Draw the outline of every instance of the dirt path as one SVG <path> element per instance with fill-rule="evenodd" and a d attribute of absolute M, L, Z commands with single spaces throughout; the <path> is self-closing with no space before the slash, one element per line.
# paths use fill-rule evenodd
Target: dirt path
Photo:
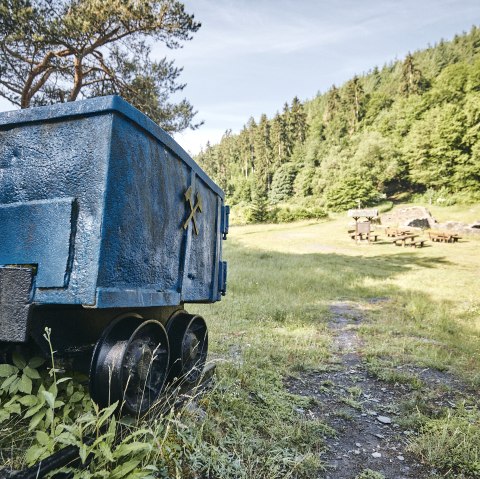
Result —
<path fill-rule="evenodd" d="M 359 305 L 348 302 L 339 302 L 331 305 L 332 318 L 329 325 L 334 334 L 333 349 L 334 358 L 332 371 L 324 372 L 313 372 L 289 381 L 289 387 L 292 393 L 314 397 L 317 404 L 308 413 L 325 421 L 337 431 L 337 436 L 327 439 L 327 452 L 321 457 L 326 465 L 326 471 L 320 476 L 325 479 L 353 479 L 366 470 L 376 471 L 388 479 L 416 479 L 436 477 L 435 472 L 423 466 L 406 449 L 409 436 L 414 432 L 403 429 L 397 422 L 399 412 L 398 405 L 409 391 L 410 387 L 404 384 L 394 384 L 380 381 L 369 374 L 360 354 L 361 341 L 357 333 L 358 325 L 363 321 L 363 315 Z"/>

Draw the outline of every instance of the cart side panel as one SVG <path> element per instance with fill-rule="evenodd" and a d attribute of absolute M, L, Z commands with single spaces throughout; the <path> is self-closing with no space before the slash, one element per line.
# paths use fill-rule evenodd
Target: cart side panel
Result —
<path fill-rule="evenodd" d="M 190 158 L 184 159 L 181 151 L 174 151 L 168 143 L 165 132 L 159 135 L 147 130 L 133 119 L 118 113 L 113 120 L 112 146 L 106 197 L 96 307 L 160 306 L 177 305 L 184 301 L 201 301 L 206 302 L 217 300 L 217 282 L 218 259 L 216 255 L 219 245 L 218 195 L 202 177 L 206 175 Z M 199 208 L 198 197 L 202 203 Z"/>

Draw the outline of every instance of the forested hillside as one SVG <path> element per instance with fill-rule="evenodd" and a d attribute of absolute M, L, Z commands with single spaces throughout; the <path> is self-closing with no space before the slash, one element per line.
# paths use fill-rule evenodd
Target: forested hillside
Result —
<path fill-rule="evenodd" d="M 332 86 L 327 92 L 303 103 L 296 97 L 272 118 L 262 115 L 257 123 L 252 117 L 238 135 L 227 131 L 218 145 L 209 145 L 195 158 L 226 191 L 230 204 L 244 205 L 249 220 L 289 219 L 294 209 L 305 217 L 318 215 L 321 209 L 342 210 L 358 204 L 373 205 L 386 198 L 409 194 L 424 195 L 431 202 L 473 201 L 480 198 L 480 28 L 473 27 L 470 32 L 409 55 L 403 59 L 354 77 L 340 87 Z"/>

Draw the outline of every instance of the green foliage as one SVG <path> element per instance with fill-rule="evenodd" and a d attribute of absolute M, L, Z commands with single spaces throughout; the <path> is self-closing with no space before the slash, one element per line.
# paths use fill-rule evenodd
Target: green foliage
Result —
<path fill-rule="evenodd" d="M 268 202 L 265 194 L 263 194 L 260 192 L 254 192 L 252 202 L 251 202 L 249 214 L 247 218 L 247 222 L 258 223 L 267 221 L 268 217 Z"/>
<path fill-rule="evenodd" d="M 185 100 L 175 103 L 169 101 L 170 96 L 186 86 L 178 82 L 181 70 L 165 58 L 155 61 L 150 58 L 151 49 L 147 41 L 153 39 L 162 42 L 171 48 L 179 47 L 181 42 L 191 39 L 191 34 L 197 31 L 201 24 L 194 21 L 193 15 L 186 13 L 183 4 L 176 0 L 6 0 L 0 6 L 0 96 L 23 108 L 111 94 L 119 94 L 143 111 L 169 132 L 179 131 L 189 126 L 196 127 L 192 123 L 195 113 L 192 106 Z"/>
<path fill-rule="evenodd" d="M 292 196 L 293 192 L 293 185 L 296 174 L 296 169 L 294 165 L 287 163 L 279 167 L 274 173 L 270 191 L 269 192 L 269 198 L 271 203 L 274 204 L 286 200 Z"/>
<path fill-rule="evenodd" d="M 435 196 L 463 197 L 463 201 L 474 201 L 480 191 L 480 29 L 474 26 L 469 33 L 457 37 L 451 42 L 442 41 L 428 49 L 408 54 L 404 60 L 395 62 L 361 76 L 355 76 L 340 87 L 333 86 L 329 91 L 303 103 L 295 98 L 270 120 L 263 114 L 258 125 L 252 118 L 239 135 L 228 134 L 219 145 L 210 146 L 197 159 L 223 185 L 232 204 L 254 201 L 253 189 L 248 185 L 259 184 L 272 205 L 287 201 L 293 206 L 307 198 L 335 210 L 356 206 L 358 199 L 364 205 L 375 204 L 384 198 L 406 193 L 420 195 L 428 191 Z"/>
<path fill-rule="evenodd" d="M 325 209 L 318 207 L 310 207 L 310 208 L 294 206 L 290 207 L 286 206 L 274 208 L 270 214 L 270 221 L 277 223 L 285 223 L 302 220 L 316 219 L 314 220 L 324 219 L 328 217 L 328 214 Z"/>
<path fill-rule="evenodd" d="M 326 204 L 332 211 L 339 211 L 360 206 L 362 207 L 369 206 L 375 203 L 378 199 L 379 194 L 371 180 L 367 178 L 359 176 L 339 177 L 337 181 L 330 183 L 325 190 L 325 196 Z"/>

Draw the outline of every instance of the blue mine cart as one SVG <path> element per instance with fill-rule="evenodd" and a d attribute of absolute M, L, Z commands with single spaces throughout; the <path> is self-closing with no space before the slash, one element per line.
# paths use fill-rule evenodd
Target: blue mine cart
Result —
<path fill-rule="evenodd" d="M 129 412 L 143 413 L 155 402 L 167 381 L 180 377 L 187 382 L 195 382 L 205 363 L 208 344 L 206 324 L 202 317 L 188 314 L 184 309 L 184 303 L 210 303 L 220 300 L 226 289 L 226 263 L 222 261 L 222 242 L 228 231 L 228 207 L 224 205 L 224 193 L 170 136 L 144 115 L 116 95 L 95 99 L 0 114 L 0 351 L 6 358 L 20 344 L 33 346 L 46 354 L 50 346 L 44 338 L 45 327 L 51 328 L 51 343 L 58 356 L 79 367 L 88 356 L 91 395 L 102 407 L 118 399 Z"/>

